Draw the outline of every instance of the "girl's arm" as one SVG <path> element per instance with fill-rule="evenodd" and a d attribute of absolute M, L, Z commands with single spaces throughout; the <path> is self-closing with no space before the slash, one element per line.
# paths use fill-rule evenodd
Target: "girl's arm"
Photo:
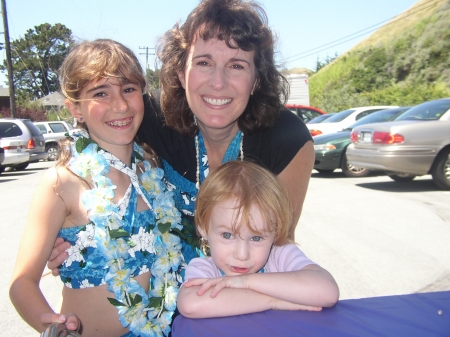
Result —
<path fill-rule="evenodd" d="M 308 265 L 298 271 L 251 274 L 207 279 L 191 279 L 185 283 L 180 291 L 179 299 L 179 307 L 183 304 L 183 308 L 191 315 L 201 315 L 197 317 L 214 317 L 212 311 L 214 306 L 218 307 L 216 311 L 227 313 L 223 316 L 274 309 L 280 306 L 285 310 L 296 310 L 308 308 L 314 310 L 323 307 L 333 306 L 339 298 L 339 289 L 333 277 L 324 269 L 316 265 Z M 236 293 L 236 300 L 232 297 Z M 185 296 L 190 298 L 185 300 Z"/>
<path fill-rule="evenodd" d="M 21 241 L 10 288 L 10 298 L 16 309 L 23 319 L 36 330 L 41 332 L 45 329 L 45 325 L 41 321 L 41 315 L 50 313 L 54 313 L 52 309 L 46 300 L 39 287 L 39 283 L 47 260 L 50 255 L 54 243 L 59 230 L 65 221 L 66 213 L 66 207 L 61 198 L 57 196 L 54 189 L 58 179 L 58 175 L 55 168 L 51 168 L 46 171 L 37 188 L 32 200 L 24 233 Z M 58 318 L 58 320 L 65 318 Z"/>

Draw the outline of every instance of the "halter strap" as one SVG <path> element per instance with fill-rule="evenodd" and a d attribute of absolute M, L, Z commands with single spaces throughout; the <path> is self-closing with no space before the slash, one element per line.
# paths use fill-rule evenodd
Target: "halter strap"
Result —
<path fill-rule="evenodd" d="M 98 152 L 101 153 L 110 166 L 116 169 L 130 177 L 131 183 L 135 188 L 137 192 L 142 198 L 149 208 L 150 210 L 154 210 L 150 203 L 147 199 L 141 188 L 136 172 L 136 163 L 132 160 L 131 168 L 129 167 L 114 155 L 102 149 Z M 130 188 L 126 191 L 128 192 Z M 128 197 L 129 199 L 129 194 Z"/>

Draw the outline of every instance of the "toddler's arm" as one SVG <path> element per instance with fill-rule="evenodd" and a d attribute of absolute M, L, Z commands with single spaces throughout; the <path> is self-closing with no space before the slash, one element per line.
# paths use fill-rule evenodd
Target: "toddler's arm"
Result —
<path fill-rule="evenodd" d="M 324 269 L 316 265 L 309 265 L 297 271 L 253 274 L 205 279 L 191 279 L 184 284 L 180 291 L 178 298 L 178 308 L 183 315 L 190 317 L 212 317 L 233 315 L 261 311 L 270 309 L 287 310 L 319 310 L 323 307 L 333 306 L 338 301 L 339 293 L 337 285 L 333 277 Z"/>
<path fill-rule="evenodd" d="M 278 310 L 300 310 L 321 311 L 320 307 L 307 306 L 281 300 L 249 289 L 235 288 L 226 288 L 219 292 L 215 297 L 211 297 L 212 289 L 207 289 L 201 297 L 197 293 L 201 286 L 193 286 L 187 287 L 183 285 L 180 289 L 177 299 L 177 307 L 182 315 L 191 318 L 197 318 L 220 317 L 259 312 L 271 309 Z M 206 279 L 195 279 L 205 281 Z"/>

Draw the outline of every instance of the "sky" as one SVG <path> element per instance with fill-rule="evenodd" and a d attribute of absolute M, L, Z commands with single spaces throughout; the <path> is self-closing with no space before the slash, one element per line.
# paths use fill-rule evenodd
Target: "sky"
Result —
<path fill-rule="evenodd" d="M 15 0 L 6 0 L 10 41 L 23 37 L 27 30 L 44 23 L 56 24 L 61 23 L 71 30 L 75 39 L 88 40 L 99 38 L 109 38 L 117 40 L 132 49 L 138 57 L 143 67 L 155 68 L 154 48 L 157 40 L 178 21 L 183 22 L 192 9 L 198 4 L 200 0 Z M 324 60 L 328 57 L 343 54 L 375 31 L 388 21 L 413 6 L 419 0 L 258 0 L 267 13 L 270 27 L 277 37 L 277 62 L 285 68 L 302 68 L 315 69 L 317 59 Z M 7 86 L 7 75 L 0 73 L 0 85 Z M 5 59 L 5 50 L 0 50 L 1 61 Z"/>

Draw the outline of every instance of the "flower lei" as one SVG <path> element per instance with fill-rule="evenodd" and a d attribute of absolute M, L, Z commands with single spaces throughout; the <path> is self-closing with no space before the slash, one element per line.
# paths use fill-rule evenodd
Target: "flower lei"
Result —
<path fill-rule="evenodd" d="M 149 162 L 143 160 L 143 149 L 134 143 L 134 152 L 136 160 L 144 162 L 145 172 L 139 175 L 139 181 L 151 197 L 150 203 L 143 197 L 154 213 L 156 221 L 154 228 L 150 225 L 145 228 L 139 228 L 139 235 L 131 235 L 122 228 L 123 223 L 117 207 L 113 202 L 115 185 L 105 176 L 109 171 L 110 166 L 105 156 L 110 154 L 101 148 L 84 132 L 70 135 L 76 141 L 72 143 L 72 157 L 69 164 L 71 170 L 83 178 L 91 177 L 94 187 L 82 194 L 82 202 L 89 212 L 89 217 L 95 228 L 94 239 L 98 248 L 108 261 L 105 266 L 108 270 L 105 279 L 109 291 L 114 293 L 115 297 L 107 299 L 117 307 L 121 324 L 136 335 L 144 337 L 168 336 L 173 313 L 176 308 L 176 299 L 181 278 L 177 271 L 184 261 L 181 251 L 180 238 L 172 233 L 178 233 L 182 228 L 180 214 L 176 207 L 171 193 L 166 187 L 162 180 L 164 173 L 161 168 L 152 168 Z M 135 271 L 124 267 L 124 260 L 135 257 L 134 253 L 139 250 L 155 254 L 157 257 L 150 270 L 151 276 L 150 290 L 148 294 L 131 275 Z M 133 163 L 133 170 L 137 164 Z M 125 168 L 127 166 L 119 161 Z"/>

